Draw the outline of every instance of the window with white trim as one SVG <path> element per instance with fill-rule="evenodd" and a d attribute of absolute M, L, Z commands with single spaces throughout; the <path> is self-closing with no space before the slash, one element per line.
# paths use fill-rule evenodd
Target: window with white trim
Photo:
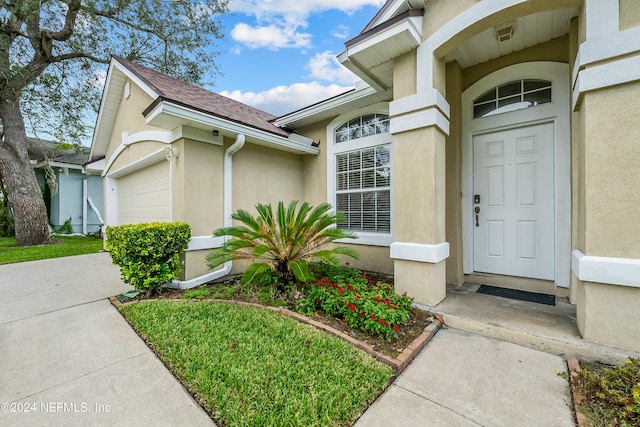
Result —
<path fill-rule="evenodd" d="M 473 118 L 479 118 L 521 109 L 538 106 L 538 105 L 551 102 L 552 98 L 552 83 L 546 80 L 530 79 L 522 79 L 499 85 L 481 95 L 473 101 Z"/>
<path fill-rule="evenodd" d="M 389 115 L 377 113 L 363 115 L 351 119 L 336 127 L 334 134 L 335 139 L 332 149 L 332 171 L 334 180 L 333 193 L 333 205 L 346 216 L 345 222 L 339 223 L 338 228 L 351 230 L 361 235 L 362 243 L 367 243 L 362 234 L 369 235 L 373 234 L 391 236 L 391 178 L 392 173 L 391 162 L 391 143 L 392 137 L 389 131 Z"/>

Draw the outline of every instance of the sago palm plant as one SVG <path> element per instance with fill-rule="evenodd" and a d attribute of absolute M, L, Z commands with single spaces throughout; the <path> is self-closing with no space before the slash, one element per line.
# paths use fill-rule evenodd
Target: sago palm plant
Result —
<path fill-rule="evenodd" d="M 346 255 L 358 259 L 358 253 L 354 249 L 342 246 L 326 248 L 327 244 L 335 240 L 345 238 L 358 238 L 354 233 L 334 227 L 337 223 L 343 221 L 342 213 L 332 214 L 330 204 L 323 203 L 314 208 L 305 201 L 296 212 L 298 201 L 292 201 L 287 208 L 281 200 L 274 215 L 271 204 L 258 204 L 256 208 L 259 215 L 255 217 L 243 209 L 231 215 L 234 220 L 239 221 L 241 225 L 222 228 L 215 231 L 214 236 L 231 236 L 222 247 L 210 253 L 207 257 L 207 265 L 212 269 L 228 261 L 235 260 L 247 260 L 252 261 L 243 274 L 243 282 L 262 281 L 275 277 L 281 285 L 292 281 L 307 282 L 313 279 L 309 270 L 309 261 L 323 261 L 334 265 L 339 263 L 338 255 Z"/>

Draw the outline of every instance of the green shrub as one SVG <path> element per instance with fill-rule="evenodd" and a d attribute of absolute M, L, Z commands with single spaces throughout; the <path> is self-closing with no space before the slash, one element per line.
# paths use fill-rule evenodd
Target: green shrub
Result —
<path fill-rule="evenodd" d="M 59 227 L 55 229 L 56 234 L 73 234 L 74 232 L 73 226 L 71 220 L 71 218 L 70 218 L 64 222 L 64 224 Z"/>
<path fill-rule="evenodd" d="M 214 236 L 232 236 L 221 248 L 212 252 L 207 256 L 208 266 L 212 269 L 228 261 L 235 260 L 248 260 L 252 262 L 245 271 L 242 280 L 246 282 L 257 281 L 281 286 L 293 281 L 308 282 L 313 279 L 309 271 L 309 261 L 314 260 L 335 264 L 339 263 L 338 254 L 358 258 L 358 253 L 351 248 L 339 246 L 324 250 L 325 245 L 335 240 L 345 238 L 357 238 L 352 232 L 336 228 L 335 225 L 343 220 L 342 213 L 332 214 L 330 204 L 323 203 L 314 208 L 305 201 L 296 213 L 298 201 L 293 201 L 285 208 L 284 203 L 279 201 L 275 215 L 271 205 L 257 204 L 258 217 L 254 217 L 245 210 L 239 210 L 231 216 L 234 220 L 239 221 L 242 225 L 215 230 Z"/>
<path fill-rule="evenodd" d="M 410 310 L 413 300 L 405 294 L 397 295 L 391 282 L 384 279 L 376 279 L 359 270 L 348 267 L 337 267 L 324 264 L 318 264 L 313 266 L 317 279 L 311 286 L 309 292 L 304 294 L 299 291 L 293 297 L 296 302 L 298 311 L 307 314 L 320 310 L 331 316 L 342 318 L 350 327 L 378 335 L 389 341 L 397 335 L 398 326 L 407 322 L 410 317 Z"/>
<path fill-rule="evenodd" d="M 182 269 L 181 255 L 188 246 L 191 235 L 190 225 L 184 223 L 153 223 L 113 226 L 108 227 L 106 231 L 107 239 L 107 248 L 110 252 L 114 264 L 120 267 L 123 281 L 141 292 L 146 292 L 148 297 L 161 289 L 162 285 L 170 282 L 178 276 Z"/>
<path fill-rule="evenodd" d="M 607 366 L 585 363 L 582 370 L 578 376 L 578 380 L 585 393 L 586 399 L 586 413 L 592 422 L 594 426 L 608 426 L 613 425 L 625 427 L 640 426 L 640 359 L 629 358 L 626 364 L 618 366 Z"/>

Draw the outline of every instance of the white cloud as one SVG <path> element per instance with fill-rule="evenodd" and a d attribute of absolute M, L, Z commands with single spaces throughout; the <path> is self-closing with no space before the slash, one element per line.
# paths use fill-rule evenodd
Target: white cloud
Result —
<path fill-rule="evenodd" d="M 262 17 L 266 15 L 272 15 L 293 16 L 301 18 L 305 18 L 311 14 L 333 9 L 351 13 L 364 6 L 381 6 L 386 0 L 232 0 L 229 5 L 231 11 Z"/>
<path fill-rule="evenodd" d="M 349 35 L 349 29 L 347 26 L 343 25 L 338 25 L 332 32 L 333 36 L 339 39 L 346 39 Z"/>
<path fill-rule="evenodd" d="M 308 83 L 296 83 L 289 86 L 278 86 L 263 92 L 242 92 L 238 90 L 232 91 L 221 91 L 220 94 L 246 104 L 278 116 L 291 112 L 345 92 L 353 88 L 350 86 L 341 86 L 336 84 L 324 85 L 318 82 L 312 82 Z"/>
<path fill-rule="evenodd" d="M 265 47 L 274 50 L 285 48 L 297 48 L 310 47 L 312 34 L 306 33 L 298 32 L 296 27 L 291 25 L 282 27 L 273 24 L 266 26 L 251 27 L 245 23 L 239 23 L 231 30 L 231 37 L 236 41 L 244 44 L 251 48 L 261 48 Z"/>
<path fill-rule="evenodd" d="M 253 16 L 257 19 L 258 24 L 254 26 L 244 23 L 237 24 L 231 32 L 231 38 L 252 48 L 260 48 L 265 47 L 275 50 L 283 48 L 305 48 L 311 46 L 311 34 L 299 31 L 299 28 L 306 28 L 308 16 L 313 13 L 321 13 L 328 10 L 338 10 L 351 13 L 364 6 L 381 6 L 385 0 L 232 0 L 229 7 L 232 12 Z M 340 38 L 347 38 L 345 28 L 339 28 L 334 31 L 334 36 Z"/>
<path fill-rule="evenodd" d="M 329 51 L 315 54 L 309 61 L 305 68 L 310 69 L 310 78 L 345 84 L 353 85 L 359 78 L 345 67 L 341 65 L 337 59 L 335 54 Z"/>

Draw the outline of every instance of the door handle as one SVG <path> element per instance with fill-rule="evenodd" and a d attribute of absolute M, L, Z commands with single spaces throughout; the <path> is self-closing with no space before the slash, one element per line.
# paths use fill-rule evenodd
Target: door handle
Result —
<path fill-rule="evenodd" d="M 475 210 L 475 226 L 478 227 L 479 227 L 479 213 L 481 209 L 479 206 L 476 206 L 474 210 Z"/>

